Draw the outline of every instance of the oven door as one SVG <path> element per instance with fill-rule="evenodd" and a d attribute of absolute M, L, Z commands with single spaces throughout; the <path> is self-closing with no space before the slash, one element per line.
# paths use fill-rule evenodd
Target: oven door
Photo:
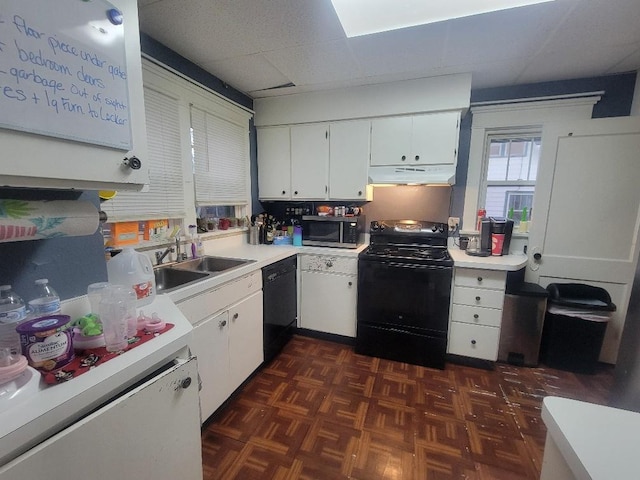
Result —
<path fill-rule="evenodd" d="M 432 266 L 392 261 L 360 258 L 359 262 L 358 283 L 358 324 L 365 324 L 423 334 L 446 337 L 448 326 L 452 272 L 452 267 Z"/>

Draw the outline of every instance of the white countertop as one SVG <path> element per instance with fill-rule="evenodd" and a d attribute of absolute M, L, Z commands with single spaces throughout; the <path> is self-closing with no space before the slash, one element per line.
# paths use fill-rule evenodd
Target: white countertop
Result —
<path fill-rule="evenodd" d="M 41 380 L 39 391 L 22 400 L 16 402 L 0 412 L 0 465 L 1 465 L 65 427 L 166 363 L 177 357 L 178 353 L 187 346 L 192 330 L 192 326 L 166 294 L 155 297 L 154 302 L 146 307 L 150 311 L 156 311 L 162 319 L 175 325 L 172 329 L 67 382 L 55 385 L 47 385 Z"/>
<path fill-rule="evenodd" d="M 638 454 L 638 432 L 640 432 L 640 414 L 620 409 L 557 397 L 546 397 L 543 401 L 542 418 L 548 430 L 548 434 L 554 441 L 576 479 L 595 480 L 631 479 L 640 477 L 640 458 Z"/>
<path fill-rule="evenodd" d="M 454 261 L 454 267 L 477 268 L 493 270 L 516 271 L 527 265 L 527 256 L 523 254 L 514 254 L 499 256 L 495 256 L 481 257 L 468 255 L 462 250 L 456 247 L 449 248 L 449 253 Z"/>
<path fill-rule="evenodd" d="M 356 249 L 302 246 L 304 247 L 264 245 L 249 245 L 246 241 L 240 242 L 231 240 L 227 242 L 211 242 L 210 246 L 206 245 L 205 255 L 208 255 L 251 260 L 255 261 L 242 266 L 211 277 L 202 281 L 172 291 L 168 295 L 176 302 L 198 294 L 204 291 L 253 272 L 273 263 L 293 255 L 304 254 L 347 256 L 355 257 L 368 245 L 362 245 Z"/>

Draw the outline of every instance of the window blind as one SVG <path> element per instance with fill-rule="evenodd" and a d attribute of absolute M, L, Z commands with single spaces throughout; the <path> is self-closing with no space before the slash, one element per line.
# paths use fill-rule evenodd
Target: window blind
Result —
<path fill-rule="evenodd" d="M 181 155 L 181 146 L 179 112 L 179 100 L 145 85 L 144 94 L 147 137 L 149 159 L 143 161 L 143 166 L 147 163 L 150 169 L 150 183 L 148 192 L 118 192 L 116 197 L 103 205 L 103 209 L 108 215 L 110 222 L 129 220 L 137 220 L 171 218 L 181 218 L 185 216 L 185 206 L 183 188 L 183 169 Z"/>
<path fill-rule="evenodd" d="M 248 191 L 249 185 L 248 128 L 226 120 L 197 106 L 191 105 L 191 119 L 195 185 L 195 197 L 197 206 L 214 205 L 246 205 L 249 197 Z"/>

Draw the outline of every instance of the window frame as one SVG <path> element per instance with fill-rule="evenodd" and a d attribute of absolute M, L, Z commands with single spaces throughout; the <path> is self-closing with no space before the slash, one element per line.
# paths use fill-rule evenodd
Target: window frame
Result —
<path fill-rule="evenodd" d="M 488 104 L 476 104 L 471 107 L 472 120 L 470 145 L 462 227 L 463 232 L 474 232 L 476 225 L 476 217 L 480 202 L 480 193 L 483 165 L 486 149 L 487 132 L 497 133 L 519 131 L 542 131 L 541 140 L 542 149 L 544 149 L 544 136 L 545 126 L 553 123 L 578 120 L 591 119 L 593 107 L 600 99 L 601 95 L 590 92 L 567 98 L 555 97 L 538 98 L 525 101 L 517 100 Z"/>

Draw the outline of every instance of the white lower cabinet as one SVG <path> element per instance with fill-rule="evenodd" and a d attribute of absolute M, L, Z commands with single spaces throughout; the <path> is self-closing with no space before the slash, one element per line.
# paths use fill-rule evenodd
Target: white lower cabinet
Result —
<path fill-rule="evenodd" d="M 504 295 L 506 284 L 506 271 L 465 268 L 455 268 L 447 352 L 451 354 L 493 361 L 497 360 Z"/>
<path fill-rule="evenodd" d="M 203 422 L 244 382 L 263 361 L 263 298 L 260 270 L 237 280 L 232 281 L 177 303 L 178 307 L 194 326 L 194 331 L 189 347 L 198 360 L 198 368 L 201 384 L 200 399 L 201 421 Z"/>
<path fill-rule="evenodd" d="M 195 359 L 191 358 L 164 371 L 119 397 L 28 451 L 0 469 L 1 480 L 50 479 L 82 480 L 89 478 L 97 480 L 128 479 L 147 479 L 169 480 L 173 479 L 202 480 L 201 434 L 197 409 L 198 393 L 197 368 Z M 65 388 L 63 384 L 49 388 Z"/>
<path fill-rule="evenodd" d="M 230 387 L 231 383 L 229 377 L 229 357 L 228 346 L 229 338 L 228 311 L 216 314 L 196 325 L 193 331 L 193 339 L 190 347 L 192 352 L 197 358 L 201 385 L 200 396 L 200 409 L 202 421 L 206 420 L 228 397 L 232 392 Z"/>
<path fill-rule="evenodd" d="M 328 255 L 301 255 L 300 260 L 301 273 L 300 314 L 300 327 L 321 332 L 356 338 L 357 301 L 357 258 L 343 257 Z"/>

